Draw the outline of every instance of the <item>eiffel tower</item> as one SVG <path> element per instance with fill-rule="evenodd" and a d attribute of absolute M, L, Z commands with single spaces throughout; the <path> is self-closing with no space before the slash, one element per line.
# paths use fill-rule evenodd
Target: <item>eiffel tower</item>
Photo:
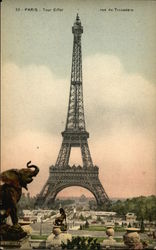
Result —
<path fill-rule="evenodd" d="M 43 188 L 38 196 L 36 203 L 36 206 L 44 208 L 51 208 L 53 205 L 57 194 L 62 190 L 67 187 L 76 186 L 80 186 L 89 190 L 94 196 L 97 202 L 97 205 L 102 205 L 110 201 L 100 181 L 98 176 L 99 172 L 99 168 L 93 164 L 89 148 L 87 139 L 89 138 L 89 134 L 86 130 L 84 112 L 83 99 L 82 76 L 82 65 L 81 42 L 81 36 L 83 32 L 83 28 L 78 14 L 77 15 L 76 20 L 72 28 L 72 32 L 74 36 L 72 60 L 71 79 L 69 101 L 67 117 L 65 130 L 62 134 L 63 139 L 61 147 L 55 165 L 50 166 L 49 171 L 49 177 Z M 83 166 L 69 166 L 69 161 L 71 149 L 73 147 L 79 147 L 81 150 L 82 160 Z"/>

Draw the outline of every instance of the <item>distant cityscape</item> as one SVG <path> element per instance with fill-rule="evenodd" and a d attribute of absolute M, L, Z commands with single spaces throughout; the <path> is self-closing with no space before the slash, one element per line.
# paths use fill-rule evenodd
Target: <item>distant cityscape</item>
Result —
<path fill-rule="evenodd" d="M 156 246 L 156 230 L 155 232 L 156 224 L 156 196 L 152 196 L 146 197 L 142 196 L 130 199 L 112 199 L 111 206 L 106 209 L 108 210 L 101 209 L 97 207 L 95 199 L 91 197 L 86 197 L 84 194 L 79 197 L 58 197 L 55 202 L 55 206 L 54 209 L 35 209 L 34 205 L 35 201 L 32 202 L 32 198 L 28 195 L 26 197 L 24 194 L 19 204 L 20 207 L 22 203 L 25 204 L 23 209 L 20 209 L 20 224 L 24 227 L 28 227 L 25 225 L 30 225 L 32 238 L 38 237 L 39 234 L 41 238 L 47 236 L 50 234 L 55 222 L 55 220 L 59 215 L 59 210 L 62 206 L 66 213 L 67 217 L 68 233 L 72 235 L 72 237 L 90 237 L 97 238 L 100 242 L 105 241 L 107 238 L 106 232 L 108 227 L 112 227 L 114 229 L 115 233 L 114 239 L 121 244 L 123 241 L 123 236 L 128 228 L 137 229 L 140 231 L 140 235 L 142 242 L 146 241 L 151 248 L 149 249 L 154 249 L 154 246 Z M 32 239 L 32 247 L 34 241 Z"/>

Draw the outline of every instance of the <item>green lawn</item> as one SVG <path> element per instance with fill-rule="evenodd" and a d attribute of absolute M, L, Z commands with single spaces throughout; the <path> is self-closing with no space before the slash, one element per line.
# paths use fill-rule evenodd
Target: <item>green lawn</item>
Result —
<path fill-rule="evenodd" d="M 109 238 L 107 237 L 97 237 L 99 238 L 93 237 L 95 240 L 96 238 L 98 243 L 102 243 L 104 241 L 102 240 L 107 240 Z M 123 242 L 123 239 L 121 238 L 113 238 L 117 241 L 115 242 Z"/>
<path fill-rule="evenodd" d="M 121 227 L 116 227 L 114 228 L 115 232 L 126 232 L 125 228 Z"/>
<path fill-rule="evenodd" d="M 48 236 L 49 235 L 31 235 L 31 239 L 38 240 L 46 240 Z"/>
<path fill-rule="evenodd" d="M 102 226 L 96 226 L 92 225 L 94 226 L 90 225 L 88 228 L 84 228 L 83 230 L 94 231 L 106 231 L 106 227 Z"/>
<path fill-rule="evenodd" d="M 84 227 L 83 230 L 92 231 L 106 231 L 106 227 L 104 226 L 97 226 L 91 225 L 87 228 Z M 122 227 L 116 227 L 114 228 L 115 232 L 125 232 L 125 229 Z"/>

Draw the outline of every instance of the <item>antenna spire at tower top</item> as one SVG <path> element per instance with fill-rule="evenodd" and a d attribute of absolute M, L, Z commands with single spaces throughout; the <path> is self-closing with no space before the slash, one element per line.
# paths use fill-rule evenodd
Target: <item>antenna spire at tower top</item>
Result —
<path fill-rule="evenodd" d="M 77 12 L 76 21 L 79 21 L 80 20 L 79 15 Z"/>
<path fill-rule="evenodd" d="M 79 19 L 79 15 L 77 12 L 76 19 L 72 28 L 72 33 L 74 33 L 76 35 L 81 35 L 83 32 L 83 28 L 81 24 L 80 17 Z"/>

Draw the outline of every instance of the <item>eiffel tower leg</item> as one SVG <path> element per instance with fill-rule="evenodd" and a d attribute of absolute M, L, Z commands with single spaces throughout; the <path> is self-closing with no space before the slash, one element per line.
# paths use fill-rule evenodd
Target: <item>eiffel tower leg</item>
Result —
<path fill-rule="evenodd" d="M 99 179 L 98 179 L 96 184 L 94 186 L 94 193 L 96 194 L 97 200 L 97 205 L 100 206 L 105 204 L 109 202 L 109 199 Z"/>
<path fill-rule="evenodd" d="M 48 208 L 52 208 L 54 203 L 55 199 L 57 192 L 56 194 L 56 190 L 58 186 L 59 184 L 60 186 L 60 181 L 55 179 L 58 179 L 54 177 L 52 177 L 50 181 L 49 179 L 44 186 L 40 194 L 35 203 L 35 206 L 38 207 Z"/>
<path fill-rule="evenodd" d="M 43 205 L 45 209 L 45 207 L 48 208 L 52 208 L 54 204 L 55 200 L 55 193 L 56 195 L 55 189 L 55 185 L 51 184 L 53 185 L 49 184 L 49 189 L 47 197 L 46 195 Z"/>
<path fill-rule="evenodd" d="M 90 153 L 87 141 L 86 143 L 83 143 L 79 146 L 81 146 L 81 151 L 83 163 L 83 166 L 90 167 L 94 166 L 93 165 L 93 164 Z"/>
<path fill-rule="evenodd" d="M 71 151 L 71 147 L 69 143 L 65 143 L 63 142 L 58 156 L 55 166 L 60 167 L 67 166 L 69 161 L 70 151 Z"/>
<path fill-rule="evenodd" d="M 44 205 L 45 198 L 46 198 L 48 194 L 49 187 L 48 180 L 45 185 L 43 187 L 41 191 L 39 197 L 38 195 L 37 199 L 35 203 L 35 207 L 42 207 L 43 203 Z"/>

